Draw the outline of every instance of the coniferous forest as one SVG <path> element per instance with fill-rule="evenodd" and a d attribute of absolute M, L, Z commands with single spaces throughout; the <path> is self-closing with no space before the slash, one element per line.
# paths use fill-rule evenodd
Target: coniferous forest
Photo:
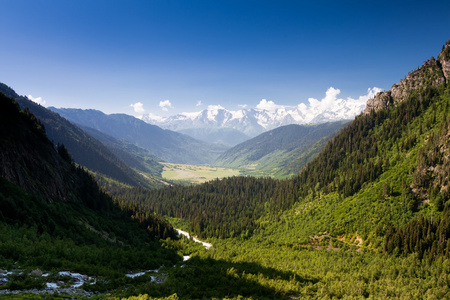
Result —
<path fill-rule="evenodd" d="M 43 124 L 26 109 L 21 110 L 14 99 L 1 95 L 1 157 L 2 176 L 0 182 L 0 269 L 17 270 L 14 279 L 0 286 L 0 290 L 23 290 L 22 294 L 0 294 L 0 298 L 25 298 L 60 297 L 54 294 L 29 293 L 30 289 L 44 290 L 48 279 L 30 274 L 38 268 L 55 276 L 59 270 L 68 270 L 93 276 L 97 279 L 82 286 L 86 296 L 113 299 L 357 299 L 367 298 L 442 299 L 450 298 L 450 180 L 450 89 L 448 69 L 450 62 L 450 40 L 444 46 L 437 59 L 432 58 L 387 91 L 380 93 L 368 104 L 368 108 L 330 140 L 318 155 L 290 179 L 281 180 L 265 177 L 240 176 L 213 180 L 200 185 L 182 186 L 172 185 L 156 189 L 126 185 L 105 185 L 101 187 L 83 167 L 75 163 L 64 145 L 55 145 L 47 138 Z M 213 245 L 208 249 L 188 238 L 177 236 L 175 227 Z M 142 276 L 125 276 L 136 272 L 145 272 Z"/>

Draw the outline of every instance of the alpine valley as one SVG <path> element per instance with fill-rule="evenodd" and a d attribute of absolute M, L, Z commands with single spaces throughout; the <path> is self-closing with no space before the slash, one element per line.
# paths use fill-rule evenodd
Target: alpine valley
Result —
<path fill-rule="evenodd" d="M 5 85 L 0 87 L 0 299 L 222 299 L 449 299 L 450 293 L 450 44 L 448 40 L 436 58 L 431 57 L 388 90 L 375 94 L 365 103 L 332 115 L 325 112 L 299 123 L 301 109 L 274 122 L 262 122 L 269 111 L 244 110 L 234 114 L 216 106 L 191 117 L 178 116 L 171 121 L 159 120 L 165 129 L 127 115 L 109 115 L 92 110 L 44 108 L 31 102 Z M 228 166 L 254 171 L 243 176 L 235 176 L 184 186 L 166 182 L 161 177 L 161 161 Z M 188 132 L 195 127 L 203 130 L 189 133 L 206 136 L 227 128 L 227 134 L 242 136 L 237 144 L 223 137 L 220 143 L 207 143 L 173 130 Z M 205 129 L 204 122 L 235 124 Z M 361 113 L 354 118 L 344 113 L 357 110 Z M 76 274 L 84 278 L 81 282 L 68 274 Z M 281 110 L 271 114 L 281 116 Z"/>

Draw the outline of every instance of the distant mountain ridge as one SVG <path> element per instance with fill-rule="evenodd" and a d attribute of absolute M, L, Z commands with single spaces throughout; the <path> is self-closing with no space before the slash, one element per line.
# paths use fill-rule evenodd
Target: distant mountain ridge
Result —
<path fill-rule="evenodd" d="M 309 99 L 309 106 L 303 104 L 293 107 L 288 107 L 277 105 L 270 101 L 263 100 L 267 107 L 263 107 L 239 110 L 235 111 L 228 110 L 219 105 L 212 105 L 202 111 L 189 113 L 181 113 L 173 116 L 165 117 L 161 117 L 150 114 L 142 115 L 142 120 L 151 124 L 157 125 L 164 128 L 176 131 L 189 130 L 193 131 L 208 128 L 225 128 L 234 129 L 239 131 L 250 137 L 254 137 L 266 131 L 290 124 L 314 124 L 353 119 L 357 115 L 361 113 L 365 108 L 367 99 L 372 98 L 379 89 L 375 88 L 368 90 L 368 94 L 357 99 L 337 99 L 336 97 L 340 91 L 331 87 L 327 92 L 325 98 L 321 101 L 314 99 Z"/>
<path fill-rule="evenodd" d="M 197 140 L 189 136 L 153 125 L 147 123 L 134 117 L 124 114 L 113 114 L 107 115 L 100 111 L 91 109 L 87 110 L 78 109 L 49 107 L 49 109 L 59 114 L 74 123 L 82 126 L 89 127 L 111 136 L 119 140 L 125 140 L 149 151 L 163 160 L 168 162 L 188 164 L 210 164 L 224 151 L 229 148 L 225 146 L 211 144 Z"/>
<path fill-rule="evenodd" d="M 317 155 L 328 140 L 341 128 L 351 121 L 340 121 L 320 124 L 316 125 L 299 125 L 293 124 L 279 127 L 261 134 L 230 149 L 225 152 L 216 160 L 215 164 L 219 166 L 237 168 L 247 170 L 252 174 L 270 174 L 274 176 L 291 176 L 297 174 L 303 166 Z"/>

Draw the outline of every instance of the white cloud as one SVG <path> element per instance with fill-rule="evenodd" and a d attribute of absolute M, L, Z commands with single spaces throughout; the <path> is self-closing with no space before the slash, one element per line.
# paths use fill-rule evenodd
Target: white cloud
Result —
<path fill-rule="evenodd" d="M 28 98 L 32 101 L 41 105 L 45 105 L 46 103 L 46 101 L 41 98 L 43 97 L 39 97 L 35 98 L 31 96 L 33 95 L 28 95 Z"/>
<path fill-rule="evenodd" d="M 220 105 L 209 105 L 208 108 L 208 110 L 215 110 L 226 109 Z"/>
<path fill-rule="evenodd" d="M 160 101 L 159 106 L 163 111 L 168 111 L 168 109 L 173 107 L 170 101 L 171 100 L 163 100 L 165 101 Z"/>
<path fill-rule="evenodd" d="M 199 100 L 196 105 L 197 107 L 202 105 L 202 101 L 200 100 Z"/>
<path fill-rule="evenodd" d="M 133 107 L 135 112 L 139 114 L 143 114 L 145 111 L 144 107 L 143 109 L 143 104 L 140 102 L 136 102 L 138 103 L 131 104 L 130 107 Z"/>
<path fill-rule="evenodd" d="M 280 108 L 284 108 L 284 106 L 278 105 L 276 104 L 272 101 L 267 101 L 266 99 L 262 99 L 258 105 L 255 107 L 258 109 L 270 111 L 275 111 Z"/>
<path fill-rule="evenodd" d="M 297 106 L 297 108 L 303 116 L 305 122 L 310 122 L 321 116 L 333 119 L 350 119 L 362 112 L 365 107 L 367 100 L 374 97 L 376 93 L 381 91 L 381 89 L 376 87 L 368 89 L 366 95 L 359 96 L 356 100 L 350 97 L 343 99 L 338 97 L 341 91 L 332 87 L 331 87 L 325 92 L 325 97 L 320 100 L 313 98 L 308 98 L 309 106 L 302 103 Z"/>
<path fill-rule="evenodd" d="M 304 124 L 325 122 L 346 119 L 353 119 L 363 111 L 366 106 L 366 102 L 382 90 L 376 87 L 366 89 L 367 93 L 356 98 L 348 97 L 345 98 L 341 96 L 341 90 L 330 86 L 325 92 L 323 98 L 320 99 L 310 98 L 306 101 L 299 103 L 295 106 L 287 105 L 280 105 L 266 99 L 263 99 L 254 107 L 257 112 L 258 123 L 262 124 L 268 128 L 271 126 L 280 126 L 280 124 L 287 125 L 287 122 L 299 124 Z M 213 119 L 220 109 L 227 109 L 219 105 L 208 105 L 208 118 Z M 160 101 L 160 107 L 165 111 L 173 107 L 169 100 Z M 183 114 L 186 120 L 199 116 L 199 112 L 189 113 L 184 112 Z M 239 115 L 237 111 L 230 111 L 233 115 L 233 119 L 242 117 L 244 114 Z M 244 104 L 237 105 L 243 110 L 249 109 L 248 105 Z M 158 122 L 158 117 L 149 115 L 148 119 Z"/>

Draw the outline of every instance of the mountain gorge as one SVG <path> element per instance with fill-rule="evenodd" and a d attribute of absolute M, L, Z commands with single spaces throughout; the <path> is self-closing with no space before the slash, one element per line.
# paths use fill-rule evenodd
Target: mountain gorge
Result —
<path fill-rule="evenodd" d="M 377 94 L 368 104 L 368 109 L 328 142 L 316 158 L 305 166 L 296 177 L 290 180 L 260 182 L 261 187 L 255 188 L 254 179 L 243 179 L 233 184 L 220 181 L 205 184 L 196 191 L 191 188 L 168 188 L 147 193 L 141 200 L 148 209 L 174 217 L 187 218 L 191 223 L 190 229 L 197 234 L 205 236 L 226 236 L 247 235 L 255 230 L 262 235 L 268 233 L 263 228 L 269 227 L 275 230 L 278 225 L 270 226 L 264 222 L 284 219 L 293 230 L 290 234 L 290 238 L 272 237 L 273 239 L 288 240 L 292 243 L 304 241 L 321 232 L 326 232 L 333 237 L 359 235 L 366 245 L 376 248 L 382 243 L 389 226 L 403 226 L 419 215 L 441 214 L 449 204 L 447 177 L 448 172 L 449 98 L 448 78 L 444 74 L 442 66 L 447 66 L 450 46 L 448 42 L 436 60 L 432 59 L 413 72 L 389 91 Z M 386 95 L 395 95 L 384 107 L 374 110 L 375 103 Z M 401 102 L 396 95 L 405 95 Z M 216 214 L 221 211 L 221 218 Z M 247 224 L 240 227 L 236 224 Z"/>

